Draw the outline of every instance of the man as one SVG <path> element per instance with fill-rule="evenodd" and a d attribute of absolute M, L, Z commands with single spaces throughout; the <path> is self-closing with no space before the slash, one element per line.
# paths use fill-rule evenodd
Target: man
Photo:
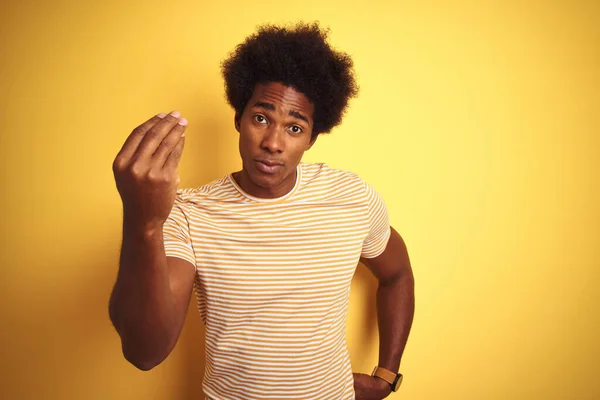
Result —
<path fill-rule="evenodd" d="M 175 111 L 168 115 L 160 113 L 134 129 L 114 161 L 113 170 L 124 208 L 123 239 L 119 270 L 109 307 L 110 317 L 122 340 L 123 356 L 138 368 L 148 370 L 162 362 L 173 349 L 180 334 L 193 288 L 197 295 L 199 311 L 206 328 L 206 370 L 202 390 L 213 400 L 282 398 L 293 399 L 383 399 L 400 383 L 399 365 L 412 322 L 414 305 L 413 278 L 405 245 L 397 232 L 390 227 L 386 207 L 374 189 L 351 172 L 334 169 L 325 164 L 302 164 L 302 154 L 314 144 L 318 136 L 339 124 L 349 99 L 357 94 L 350 57 L 328 47 L 327 34 L 315 25 L 298 25 L 292 28 L 266 26 L 250 37 L 222 64 L 228 100 L 235 110 L 234 125 L 238 133 L 243 169 L 198 188 L 178 190 L 177 167 L 184 145 L 187 120 Z M 345 326 L 351 280 L 360 258 L 378 278 L 377 309 L 380 338 L 379 363 L 372 375 L 352 373 L 345 337 Z"/>

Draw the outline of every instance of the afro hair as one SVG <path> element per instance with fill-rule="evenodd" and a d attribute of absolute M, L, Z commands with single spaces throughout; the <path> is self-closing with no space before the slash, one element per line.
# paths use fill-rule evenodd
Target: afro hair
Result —
<path fill-rule="evenodd" d="M 224 79 L 227 100 L 234 109 L 237 117 L 241 116 L 247 103 L 252 96 L 256 85 L 260 83 L 279 82 L 304 94 L 314 106 L 312 140 L 316 139 L 319 134 L 328 132 L 334 127 L 340 124 L 347 107 L 349 99 L 358 96 L 358 87 L 355 81 L 352 60 L 349 55 L 332 49 L 327 42 L 329 30 L 322 30 L 316 22 L 311 24 L 299 23 L 289 28 L 272 25 L 264 25 L 259 27 L 256 33 L 246 38 L 221 65 Z"/>

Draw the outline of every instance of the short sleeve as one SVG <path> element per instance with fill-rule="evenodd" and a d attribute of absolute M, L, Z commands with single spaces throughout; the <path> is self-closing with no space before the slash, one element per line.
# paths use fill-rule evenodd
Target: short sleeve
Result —
<path fill-rule="evenodd" d="M 193 249 L 190 233 L 188 220 L 183 211 L 181 205 L 181 201 L 177 198 L 169 216 L 163 226 L 163 239 L 165 251 L 167 257 L 176 257 L 187 261 L 196 267 L 196 261 Z"/>
<path fill-rule="evenodd" d="M 368 216 L 369 232 L 363 243 L 361 257 L 366 258 L 374 258 L 380 255 L 385 249 L 391 233 L 388 212 L 383 200 L 372 186 L 365 182 L 366 192 L 366 197 L 368 208 Z"/>

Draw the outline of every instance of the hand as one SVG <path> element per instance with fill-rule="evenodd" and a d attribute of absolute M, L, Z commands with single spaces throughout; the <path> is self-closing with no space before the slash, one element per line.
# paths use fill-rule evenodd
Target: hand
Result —
<path fill-rule="evenodd" d="M 179 112 L 173 112 L 169 115 L 159 114 L 134 129 L 125 142 L 113 163 L 113 170 L 117 187 L 123 202 L 125 219 L 134 223 L 145 231 L 150 231 L 162 227 L 169 215 L 173 206 L 179 181 L 177 170 L 184 146 L 184 139 L 183 134 L 187 126 L 187 120 L 181 118 Z"/>
<path fill-rule="evenodd" d="M 354 373 L 354 388 L 356 396 L 356 400 L 381 400 L 388 396 L 391 392 L 390 384 L 380 378 L 361 373 Z"/>

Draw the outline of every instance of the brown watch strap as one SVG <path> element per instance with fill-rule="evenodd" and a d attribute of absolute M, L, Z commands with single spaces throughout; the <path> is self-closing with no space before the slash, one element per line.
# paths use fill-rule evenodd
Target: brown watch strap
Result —
<path fill-rule="evenodd" d="M 397 374 L 391 371 L 381 367 L 378 366 L 377 365 L 373 371 L 372 376 L 376 376 L 384 380 L 390 384 L 394 384 Z"/>

